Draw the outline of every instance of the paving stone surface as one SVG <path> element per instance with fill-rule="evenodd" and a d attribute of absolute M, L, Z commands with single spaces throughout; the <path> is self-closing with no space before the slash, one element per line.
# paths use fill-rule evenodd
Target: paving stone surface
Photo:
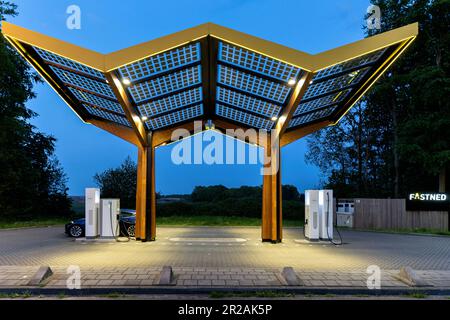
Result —
<path fill-rule="evenodd" d="M 176 287 L 282 287 L 288 284 L 281 274 L 282 270 L 270 268 L 265 269 L 243 268 L 202 268 L 203 271 L 196 271 L 192 269 L 179 267 L 173 269 Z M 80 280 L 81 288 L 90 288 L 139 287 L 148 287 L 157 286 L 159 282 L 159 275 L 162 268 L 152 267 L 147 269 L 137 268 L 90 268 L 80 269 Z M 369 275 L 364 270 L 342 271 L 333 272 L 323 271 L 294 270 L 303 287 L 323 287 L 330 288 L 337 287 L 341 288 L 350 287 L 366 288 Z M 28 281 L 38 269 L 36 267 L 20 266 L 0 266 L 0 289 L 17 287 L 22 288 L 28 287 Z M 450 271 L 418 270 L 418 274 L 435 288 L 450 288 Z M 67 288 L 72 278 L 73 273 L 68 272 L 68 267 L 57 266 L 52 268 L 54 273 L 43 286 L 47 288 Z M 381 288 L 408 288 L 408 286 L 394 277 L 400 270 L 381 270 Z"/>
<path fill-rule="evenodd" d="M 261 243 L 259 228 L 235 227 L 214 228 L 206 227 L 178 228 L 158 228 L 158 237 L 156 242 L 89 242 L 75 241 L 63 235 L 61 227 L 13 230 L 0 230 L 0 287 L 25 286 L 41 265 L 50 265 L 54 273 L 45 285 L 49 287 L 66 287 L 68 278 L 67 267 L 75 266 L 81 269 L 81 282 L 83 287 L 114 286 L 152 286 L 157 284 L 162 266 L 172 266 L 177 286 L 285 286 L 280 274 L 283 267 L 293 267 L 299 279 L 306 286 L 342 287 L 367 286 L 367 266 L 376 265 L 382 269 L 382 287 L 402 287 L 407 286 L 393 277 L 402 266 L 411 266 L 426 282 L 438 287 L 450 287 L 450 237 L 439 237 L 348 231 L 342 231 L 345 245 L 336 247 L 328 243 L 311 244 L 304 240 L 300 229 L 287 227 L 284 231 L 284 242 L 280 244 Z"/>

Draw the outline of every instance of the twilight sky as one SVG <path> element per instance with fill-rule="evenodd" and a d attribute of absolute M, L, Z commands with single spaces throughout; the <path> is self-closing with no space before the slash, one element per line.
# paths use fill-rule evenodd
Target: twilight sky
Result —
<path fill-rule="evenodd" d="M 312 1 L 290 0 L 202 0 L 194 1 L 110 0 L 106 1 L 72 0 L 13 0 L 19 7 L 19 16 L 7 20 L 13 23 L 99 52 L 106 53 L 127 47 L 207 22 L 212 22 L 310 53 L 316 53 L 337 47 L 363 38 L 363 17 L 369 4 L 369 0 L 322 0 Z M 35 86 L 37 98 L 28 102 L 28 107 L 40 115 L 32 121 L 40 130 L 57 137 L 56 154 L 68 176 L 69 195 L 84 195 L 84 188 L 93 186 L 93 174 L 118 165 L 129 155 L 136 160 L 137 151 L 134 146 L 91 125 L 84 124 L 46 83 Z M 190 193 L 195 185 L 222 184 L 229 187 L 262 184 L 262 178 L 259 173 L 260 165 L 176 165 L 171 162 L 172 145 L 156 149 L 156 177 L 157 191 L 167 194 L 174 193 Z M 321 178 L 317 167 L 305 165 L 306 142 L 302 139 L 282 149 L 282 183 L 296 185 L 300 192 L 318 186 Z M 66 8 L 73 3 L 81 8 L 82 17 L 81 30 L 70 30 L 66 28 Z"/>

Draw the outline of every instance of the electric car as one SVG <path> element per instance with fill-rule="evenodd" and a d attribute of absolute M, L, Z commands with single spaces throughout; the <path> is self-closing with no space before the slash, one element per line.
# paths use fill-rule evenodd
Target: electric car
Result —
<path fill-rule="evenodd" d="M 120 233 L 122 236 L 133 237 L 135 236 L 135 210 L 129 209 L 120 209 L 119 222 Z M 78 238 L 84 236 L 85 232 L 85 218 L 80 218 L 70 222 L 65 225 L 65 233 L 70 237 Z"/>

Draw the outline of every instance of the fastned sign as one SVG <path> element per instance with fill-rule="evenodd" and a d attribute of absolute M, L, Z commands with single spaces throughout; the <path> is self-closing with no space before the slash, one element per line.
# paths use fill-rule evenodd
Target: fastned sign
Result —
<path fill-rule="evenodd" d="M 435 193 L 419 192 L 409 193 L 406 202 L 406 210 L 417 211 L 417 210 L 424 211 L 448 211 L 450 206 L 449 195 L 445 193 Z"/>

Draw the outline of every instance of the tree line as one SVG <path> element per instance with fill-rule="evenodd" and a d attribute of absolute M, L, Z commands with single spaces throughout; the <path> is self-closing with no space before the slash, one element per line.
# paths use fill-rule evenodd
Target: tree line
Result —
<path fill-rule="evenodd" d="M 448 181 L 450 162 L 450 53 L 450 0 L 376 0 L 370 2 L 381 7 L 381 30 L 365 28 L 366 35 L 370 36 L 419 21 L 419 36 L 403 55 L 379 80 L 356 106 L 336 125 L 314 133 L 307 140 L 308 150 L 306 156 L 306 161 L 319 167 L 323 176 L 323 186 L 334 189 L 338 197 L 404 197 L 408 193 L 414 191 L 446 191 L 445 185 Z"/>
<path fill-rule="evenodd" d="M 25 103 L 36 96 L 33 90 L 34 84 L 41 82 L 41 79 L 9 44 L 1 33 L 0 38 L 0 219 L 17 219 L 34 217 L 38 215 L 55 216 L 70 214 L 71 201 L 67 194 L 66 176 L 55 155 L 55 138 L 39 131 L 29 120 L 38 115 L 26 107 Z M 0 22 L 5 20 L 5 18 L 17 15 L 17 5 L 9 2 L 0 1 Z"/>
<path fill-rule="evenodd" d="M 169 202 L 157 201 L 157 216 L 234 216 L 253 217 L 260 218 L 262 210 L 262 186 L 243 186 L 236 188 L 231 188 L 221 185 L 214 185 L 212 186 L 197 186 L 193 189 L 192 194 L 163 196 L 158 192 L 156 199 L 171 198 L 178 198 L 178 201 Z M 136 189 L 137 167 L 136 163 L 128 156 L 123 163 L 116 168 L 108 169 L 94 176 L 94 180 L 101 191 L 102 197 L 107 198 L 120 198 L 122 208 L 135 208 L 136 198 Z M 283 209 L 283 215 L 285 218 L 300 219 L 304 216 L 304 199 L 300 194 L 295 186 L 289 185 L 282 185 Z"/>

